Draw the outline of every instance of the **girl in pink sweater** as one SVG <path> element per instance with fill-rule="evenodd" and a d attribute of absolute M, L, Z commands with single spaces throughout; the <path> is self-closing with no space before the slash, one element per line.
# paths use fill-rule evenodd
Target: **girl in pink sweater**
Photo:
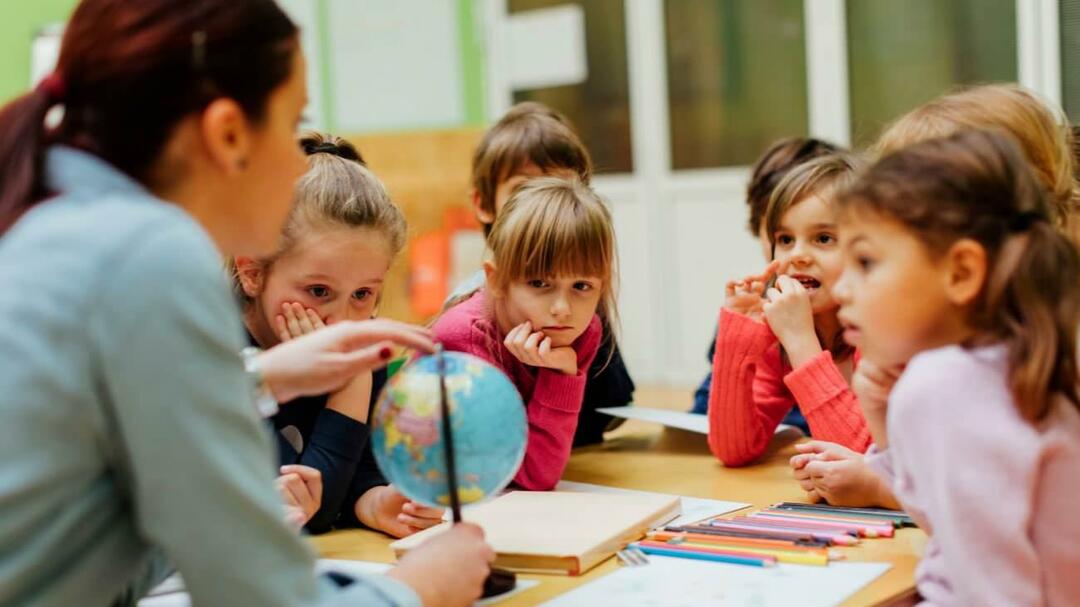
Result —
<path fill-rule="evenodd" d="M 851 155 L 836 153 L 811 160 L 792 169 L 773 190 L 766 213 L 764 230 L 771 244 L 772 261 L 762 274 L 727 283 L 727 298 L 720 317 L 709 402 L 710 450 L 728 467 L 750 464 L 764 453 L 777 426 L 797 402 L 815 438 L 836 442 L 863 453 L 870 444 L 870 436 L 856 398 L 849 386 L 855 363 L 855 353 L 840 337 L 837 305 L 829 292 L 841 268 L 833 205 L 836 190 L 851 183 L 857 163 Z"/>
<path fill-rule="evenodd" d="M 1080 601 L 1080 501 L 1074 483 L 1080 476 L 1080 396 L 1077 391 L 1077 333 L 1080 328 L 1080 256 L 1074 245 L 1052 225 L 1049 200 L 1013 138 L 999 132 L 963 131 L 950 137 L 921 142 L 881 159 L 844 197 L 841 205 L 845 268 L 834 290 L 847 340 L 861 348 L 866 366 L 888 375 L 907 365 L 890 393 L 860 391 L 862 406 L 875 440 L 866 462 L 889 482 L 900 502 L 931 538 L 917 572 L 918 590 L 927 605 L 1077 605 Z"/>
<path fill-rule="evenodd" d="M 487 239 L 493 258 L 484 264 L 486 285 L 447 310 L 434 325 L 435 335 L 448 349 L 477 355 L 503 370 L 515 384 L 526 403 L 529 434 L 524 460 L 514 482 L 527 490 L 550 490 L 557 484 L 568 461 L 584 394 L 587 371 L 595 358 L 601 339 L 601 319 L 614 320 L 615 243 L 610 214 L 596 194 L 588 187 L 576 181 L 545 177 L 528 181 L 511 197 L 494 223 Z"/>

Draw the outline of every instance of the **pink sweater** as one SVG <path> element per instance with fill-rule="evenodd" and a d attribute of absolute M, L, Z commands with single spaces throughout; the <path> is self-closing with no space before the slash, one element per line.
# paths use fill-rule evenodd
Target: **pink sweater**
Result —
<path fill-rule="evenodd" d="M 1047 418 L 1035 427 L 1020 418 L 1007 384 L 1007 353 L 1002 345 L 971 350 L 951 346 L 922 353 L 912 359 L 890 396 L 887 417 L 888 450 L 871 449 L 866 461 L 890 483 L 898 499 L 931 538 L 917 572 L 918 590 L 928 605 L 1030 606 L 1028 605 L 1080 605 L 1080 451 L 1080 411 L 1061 397 Z"/>
<path fill-rule="evenodd" d="M 446 312 L 434 325 L 435 336 L 450 350 L 464 352 L 480 357 L 504 371 L 517 387 L 525 402 L 529 431 L 525 458 L 513 482 L 528 490 L 550 490 L 557 484 L 568 461 L 583 399 L 587 372 L 596 355 L 602 334 L 599 317 L 595 316 L 587 329 L 572 345 L 578 356 L 578 374 L 570 377 L 555 370 L 524 365 L 503 346 L 503 337 L 497 326 L 484 288 L 475 295 Z"/>
<path fill-rule="evenodd" d="M 856 397 L 829 352 L 823 352 L 797 369 L 783 362 L 778 341 L 767 325 L 723 308 L 720 318 L 714 359 L 708 411 L 710 427 L 709 444 L 713 453 L 727 466 L 742 466 L 751 463 L 763 454 L 782 419 L 797 401 L 815 439 L 838 443 L 861 453 L 870 446 L 871 436 Z"/>

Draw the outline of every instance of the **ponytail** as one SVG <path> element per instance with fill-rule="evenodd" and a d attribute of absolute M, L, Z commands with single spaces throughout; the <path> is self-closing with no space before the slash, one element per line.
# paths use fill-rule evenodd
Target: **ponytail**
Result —
<path fill-rule="evenodd" d="M 48 144 L 66 144 L 85 150 L 140 183 L 148 184 L 154 167 L 178 123 L 219 98 L 232 99 L 255 124 L 264 118 L 270 94 L 290 76 L 298 43 L 296 27 L 274 0 L 80 0 L 66 26 L 55 73 L 33 90 L 0 109 L 0 237 L 31 207 L 47 196 L 43 173 L 44 152 Z M 64 116 L 54 131 L 46 131 L 45 118 L 51 107 L 63 103 Z"/>
<path fill-rule="evenodd" d="M 1007 346 L 1010 366 L 1009 383 L 1020 413 L 1028 422 L 1038 422 L 1049 413 L 1054 393 L 1060 394 L 1080 408 L 1077 390 L 1077 332 L 1080 321 L 1080 254 L 1070 240 L 1046 220 L 1036 221 L 1022 233 L 1012 234 L 1001 247 L 983 306 L 985 326 L 996 329 Z"/>
<path fill-rule="evenodd" d="M 0 236 L 4 235 L 18 219 L 36 203 L 47 196 L 43 181 L 43 161 L 46 136 L 44 121 L 48 112 L 59 100 L 59 78 L 54 75 L 46 79 L 36 88 L 9 103 L 0 110 L 0 185 Z"/>

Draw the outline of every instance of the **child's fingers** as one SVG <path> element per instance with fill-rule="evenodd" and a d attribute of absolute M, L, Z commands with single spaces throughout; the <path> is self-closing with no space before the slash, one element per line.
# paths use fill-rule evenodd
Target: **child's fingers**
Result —
<path fill-rule="evenodd" d="M 291 341 L 292 337 L 287 326 L 285 317 L 280 314 L 275 316 L 275 330 L 279 339 L 283 342 Z"/>
<path fill-rule="evenodd" d="M 534 356 L 538 356 L 538 348 L 540 343 L 544 338 L 544 334 L 540 332 L 534 332 L 527 337 L 524 343 L 524 347 L 525 351 Z"/>
<path fill-rule="evenodd" d="M 780 272 L 781 265 L 781 261 L 774 260 L 768 264 L 761 274 L 752 277 L 753 280 L 766 283 L 775 275 Z"/>
<path fill-rule="evenodd" d="M 441 508 L 426 506 L 415 502 L 409 501 L 402 506 L 402 511 L 412 516 L 419 518 L 423 518 L 436 519 L 441 521 L 444 514 L 445 510 Z"/>
<path fill-rule="evenodd" d="M 308 491 L 307 487 L 299 476 L 295 474 L 287 474 L 280 477 L 286 491 L 291 495 L 293 504 L 307 511 L 312 502 L 312 498 Z"/>
<path fill-rule="evenodd" d="M 294 337 L 301 337 L 304 333 L 299 325 L 299 321 L 293 308 L 290 304 L 283 304 L 283 314 L 285 318 L 287 327 L 290 333 Z"/>
<path fill-rule="evenodd" d="M 828 462 L 817 460 L 808 462 L 804 469 L 806 471 L 810 478 L 817 482 L 823 480 L 828 472 L 829 466 Z"/>
<path fill-rule="evenodd" d="M 735 296 L 736 292 L 736 285 L 737 285 L 736 281 L 727 281 L 725 289 L 725 295 L 727 298 L 731 298 Z"/>
<path fill-rule="evenodd" d="M 811 457 L 809 454 L 801 454 L 793 456 L 789 459 L 789 465 L 798 472 L 810 461 Z"/>
<path fill-rule="evenodd" d="M 293 464 L 281 466 L 279 470 L 282 475 L 295 474 L 303 481 L 311 495 L 321 497 L 322 491 L 322 476 L 319 470 L 309 466 Z"/>
<path fill-rule="evenodd" d="M 772 287 L 767 290 L 765 297 L 770 303 L 774 303 L 779 300 L 782 294 L 780 290 L 775 287 Z"/>
<path fill-rule="evenodd" d="M 301 330 L 305 335 L 314 332 L 315 328 L 310 319 L 304 307 L 298 303 L 293 303 L 292 306 L 293 313 Z"/>
<path fill-rule="evenodd" d="M 313 328 L 317 330 L 318 329 L 325 327 L 325 324 L 319 315 L 315 310 L 309 308 L 305 310 L 305 312 L 307 317 Z"/>
<path fill-rule="evenodd" d="M 541 359 L 546 359 L 550 355 L 551 351 L 551 337 L 545 337 L 540 343 L 538 348 L 538 352 Z"/>
<path fill-rule="evenodd" d="M 403 513 L 399 513 L 396 518 L 397 522 L 407 526 L 419 529 L 425 529 L 441 523 L 441 519 L 420 518 Z"/>

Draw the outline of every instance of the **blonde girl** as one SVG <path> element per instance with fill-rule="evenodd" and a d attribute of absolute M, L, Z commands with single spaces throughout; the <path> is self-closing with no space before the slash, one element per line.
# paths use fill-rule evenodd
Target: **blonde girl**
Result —
<path fill-rule="evenodd" d="M 308 169 L 297 185 L 293 207 L 274 254 L 264 258 L 235 257 L 235 288 L 243 303 L 244 322 L 252 344 L 265 349 L 338 322 L 373 319 L 386 273 L 404 243 L 406 222 L 379 180 L 364 166 L 355 147 L 341 139 L 314 134 L 300 140 L 308 160 Z M 385 381 L 385 373 L 362 373 L 337 392 L 285 402 L 272 418 L 282 466 L 300 464 L 322 472 L 322 502 L 305 527 L 315 534 L 339 526 L 366 526 L 400 537 L 439 522 L 441 511 L 413 504 L 386 483 L 375 464 L 368 442 L 368 419 L 372 398 Z"/>
<path fill-rule="evenodd" d="M 444 313 L 434 325 L 435 336 L 449 349 L 474 354 L 505 370 L 526 401 L 529 430 L 527 451 L 514 483 L 528 490 L 550 490 L 556 485 L 568 460 L 584 395 L 586 378 L 602 338 L 601 318 L 614 327 L 615 313 L 614 301 L 616 272 L 615 241 L 610 214 L 598 196 L 589 187 L 575 180 L 544 177 L 530 180 L 517 190 L 497 217 L 488 238 L 492 261 L 485 263 L 486 285 Z"/>

